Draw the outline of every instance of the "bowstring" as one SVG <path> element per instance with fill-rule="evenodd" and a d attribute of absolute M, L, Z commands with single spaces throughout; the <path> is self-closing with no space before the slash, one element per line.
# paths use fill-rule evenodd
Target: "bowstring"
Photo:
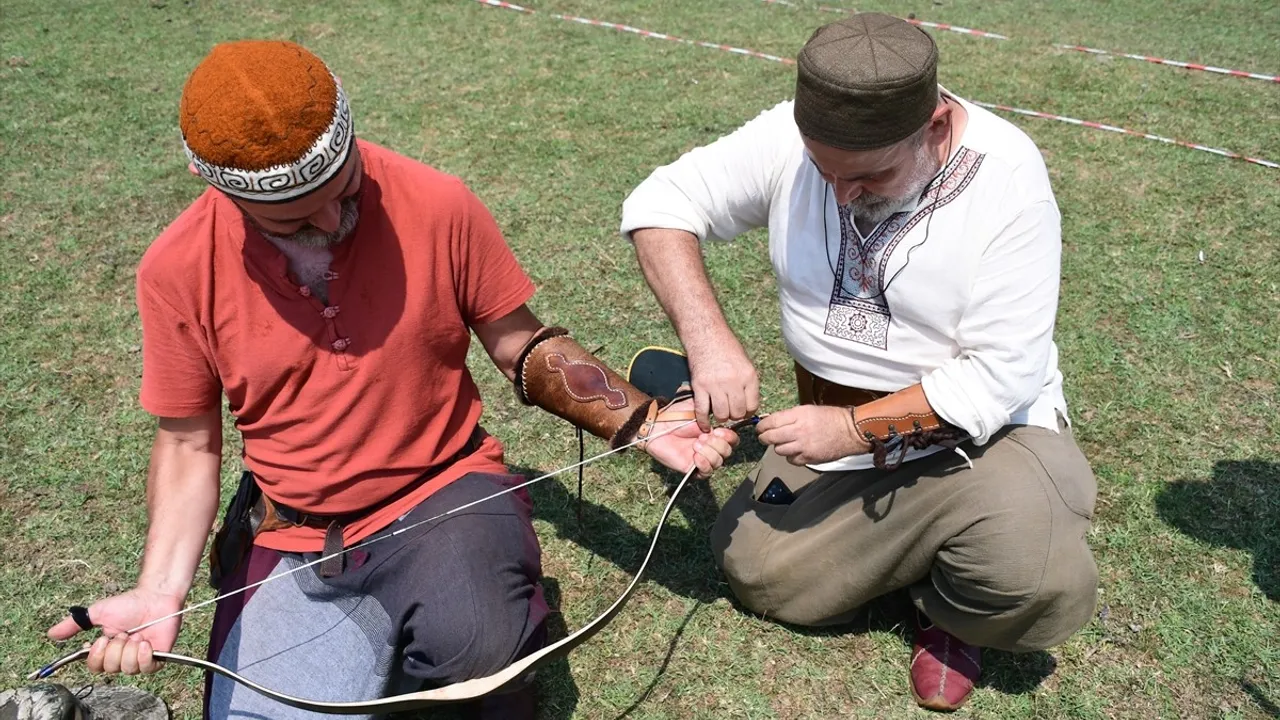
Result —
<path fill-rule="evenodd" d="M 342 550 L 275 574 L 232 591 L 154 619 L 126 631 L 126 635 L 131 635 L 168 620 L 239 594 L 353 551 L 396 536 L 474 506 L 532 485 L 570 470 L 579 469 L 592 462 L 623 451 L 635 445 L 673 433 L 697 421 L 690 420 L 646 438 L 639 438 L 627 444 L 596 455 L 579 462 L 526 481 L 454 508 L 448 511 L 424 520 L 418 521 L 392 532 L 366 539 Z"/>

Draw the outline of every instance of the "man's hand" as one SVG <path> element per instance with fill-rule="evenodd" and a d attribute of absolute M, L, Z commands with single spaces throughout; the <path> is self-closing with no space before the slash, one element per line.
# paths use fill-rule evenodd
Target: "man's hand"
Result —
<path fill-rule="evenodd" d="M 103 635 L 94 642 L 87 660 L 89 669 L 96 673 L 135 675 L 141 673 L 155 673 L 162 664 L 153 658 L 153 651 L 169 652 L 174 645 L 181 625 L 181 617 L 175 617 L 141 631 L 131 636 L 126 634 L 127 630 L 181 609 L 184 599 L 138 588 L 97 602 L 88 608 L 90 620 L 101 628 Z M 67 640 L 82 630 L 69 615 L 47 632 L 52 640 Z"/>
<path fill-rule="evenodd" d="M 715 429 L 708 433 L 704 432 L 695 424 L 680 425 L 688 420 L 674 421 L 658 421 L 649 436 L 656 438 L 648 442 L 645 449 L 650 456 L 672 470 L 683 473 L 692 465 L 697 465 L 697 478 L 707 478 L 722 465 L 739 442 L 738 435 L 732 430 L 723 427 Z M 671 406 L 671 411 L 690 410 L 693 404 L 693 400 L 685 400 Z"/>
<path fill-rule="evenodd" d="M 848 408 L 830 406 L 802 405 L 768 415 L 757 424 L 757 434 L 760 441 L 773 447 L 776 452 L 795 465 L 809 465 L 827 462 L 848 456 L 870 452 L 870 445 L 857 435 L 852 416 Z"/>
<path fill-rule="evenodd" d="M 630 234 L 646 281 L 671 320 L 688 355 L 698 424 L 703 432 L 711 432 L 710 414 L 722 422 L 743 420 L 755 414 L 759 404 L 759 383 L 755 369 L 725 319 L 705 271 L 700 243 L 697 236 L 687 231 L 661 228 L 640 228 Z"/>
<path fill-rule="evenodd" d="M 722 422 L 731 422 L 745 419 L 755 414 L 759 406 L 759 382 L 756 370 L 735 336 L 728 332 L 728 336 L 706 348 L 689 348 L 689 362 L 697 423 L 704 433 L 711 430 L 709 415 L 713 415 Z"/>

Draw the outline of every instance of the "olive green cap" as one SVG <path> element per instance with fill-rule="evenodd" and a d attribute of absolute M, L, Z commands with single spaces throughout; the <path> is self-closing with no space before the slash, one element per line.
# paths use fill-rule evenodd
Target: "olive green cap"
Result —
<path fill-rule="evenodd" d="M 880 13 L 860 13 L 817 29 L 799 53 L 794 115 L 801 134 L 823 144 L 847 150 L 867 150 L 885 147 L 907 138 L 927 124 L 937 106 L 938 92 L 936 73 L 938 54 L 934 41 L 926 32 L 898 18 Z"/>

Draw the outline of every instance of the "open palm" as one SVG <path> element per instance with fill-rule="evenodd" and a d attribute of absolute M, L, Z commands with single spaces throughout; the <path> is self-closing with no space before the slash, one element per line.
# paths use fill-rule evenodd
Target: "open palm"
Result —
<path fill-rule="evenodd" d="M 696 465 L 698 477 L 707 477 L 722 465 L 739 442 L 738 434 L 727 428 L 717 428 L 706 434 L 696 424 L 688 420 L 680 419 L 656 422 L 650 437 L 656 438 L 647 444 L 646 450 L 651 457 L 670 469 L 683 473 Z M 671 414 L 693 410 L 693 399 L 688 399 L 675 404 L 666 410 Z"/>

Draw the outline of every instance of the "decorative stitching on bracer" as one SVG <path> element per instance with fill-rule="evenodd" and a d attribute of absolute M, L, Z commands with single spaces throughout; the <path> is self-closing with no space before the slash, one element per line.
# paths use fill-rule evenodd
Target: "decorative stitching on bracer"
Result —
<path fill-rule="evenodd" d="M 644 423 L 651 412 L 656 414 L 657 405 L 654 400 L 628 383 L 580 345 L 562 328 L 543 328 L 532 337 L 518 355 L 514 382 L 517 398 L 524 404 L 538 406 L 592 434 L 610 441 L 611 446 L 616 448 L 626 443 Z"/>
<path fill-rule="evenodd" d="M 910 432 L 914 433 L 935 430 L 949 425 L 934 413 L 909 413 L 894 417 L 890 420 L 911 421 L 912 425 Z M 890 422 L 888 426 L 888 436 L 892 437 L 903 433 L 898 430 L 894 422 Z M 883 421 L 887 418 L 881 417 L 859 420 L 855 417 L 855 424 L 865 425 L 870 421 Z M 928 421 L 929 425 L 923 425 L 921 420 Z M 868 432 L 863 436 L 872 434 Z"/>
<path fill-rule="evenodd" d="M 885 441 L 880 440 L 868 441 L 873 447 L 873 463 L 878 469 L 887 470 L 895 470 L 902 464 L 908 451 L 913 448 L 922 450 L 937 445 L 953 451 L 960 442 L 967 438 L 967 434 L 957 428 L 927 430 L 918 434 L 910 434 L 902 435 L 903 443 L 900 450 L 891 463 L 887 459 L 888 452 Z"/>
<path fill-rule="evenodd" d="M 922 450 L 935 445 L 954 450 L 960 442 L 967 438 L 965 431 L 949 423 L 935 412 L 929 403 L 921 385 L 916 384 L 868 403 L 850 409 L 856 432 L 870 445 L 874 467 L 886 470 L 898 469 L 911 449 Z M 901 444 L 891 451 L 889 445 L 896 440 Z"/>
<path fill-rule="evenodd" d="M 539 344 L 554 337 L 565 336 L 569 334 L 567 329 L 559 327 L 542 327 L 526 344 L 518 355 L 515 366 L 516 370 L 514 384 L 514 388 L 517 398 L 522 404 L 529 405 L 534 404 L 527 397 L 524 391 L 526 376 L 525 371 L 527 358 Z"/>
<path fill-rule="evenodd" d="M 594 400 L 603 400 L 608 408 L 616 410 L 627 406 L 626 394 L 610 385 L 609 380 L 602 368 L 588 362 L 569 360 L 561 353 L 553 353 L 546 356 L 546 364 L 549 370 L 560 375 L 566 392 L 579 402 L 588 402 Z M 583 390 L 590 392 L 590 395 L 582 395 Z"/>
<path fill-rule="evenodd" d="M 857 428 L 862 431 L 862 437 L 870 446 L 874 466 L 878 469 L 891 471 L 898 469 L 911 449 L 921 450 L 937 445 L 953 451 L 968 436 L 965 431 L 944 421 L 934 413 L 909 413 L 891 418 L 893 420 L 911 420 L 911 428 L 906 432 L 899 431 L 896 422 L 889 422 L 888 431 L 883 437 L 863 428 L 873 421 L 883 422 L 887 418 L 881 417 L 859 420 L 854 407 L 849 407 L 849 411 Z M 888 444 L 897 438 L 901 438 L 901 445 L 895 457 L 890 461 Z M 922 418 L 931 424 L 921 424 Z"/>

